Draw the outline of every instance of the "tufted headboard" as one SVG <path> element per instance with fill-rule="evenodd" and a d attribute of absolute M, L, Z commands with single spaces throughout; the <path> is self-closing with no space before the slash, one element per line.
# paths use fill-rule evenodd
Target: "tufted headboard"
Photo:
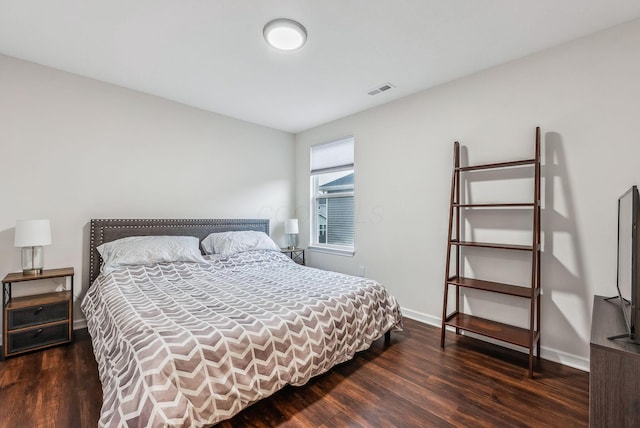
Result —
<path fill-rule="evenodd" d="M 202 240 L 211 233 L 218 232 L 248 230 L 262 231 L 269 235 L 269 219 L 263 219 L 92 219 L 90 224 L 89 285 L 93 282 L 100 272 L 101 258 L 96 248 L 103 243 L 110 242 L 121 238 L 133 236 L 144 236 L 175 235 L 193 236 Z"/>

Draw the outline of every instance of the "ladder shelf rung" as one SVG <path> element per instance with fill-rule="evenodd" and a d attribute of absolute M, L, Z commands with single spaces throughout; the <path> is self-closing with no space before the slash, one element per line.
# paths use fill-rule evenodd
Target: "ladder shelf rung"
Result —
<path fill-rule="evenodd" d="M 483 280 L 473 278 L 459 277 L 455 276 L 448 279 L 448 283 L 454 285 L 469 288 L 493 292 L 508 295 L 526 298 L 531 298 L 536 297 L 540 289 L 523 286 L 509 284 Z"/>
<path fill-rule="evenodd" d="M 489 169 L 495 169 L 513 167 L 530 165 L 534 165 L 536 162 L 536 158 L 532 159 L 527 159 L 515 161 L 502 162 L 498 163 L 482 164 L 478 165 L 464 166 L 457 167 L 456 169 L 460 171 L 469 171 Z"/>
<path fill-rule="evenodd" d="M 446 318 L 445 325 L 457 328 L 466 331 L 520 346 L 529 349 L 533 347 L 537 343 L 539 335 L 537 331 L 533 331 L 533 341 L 531 337 L 531 330 L 514 326 L 458 312 L 455 312 Z"/>
<path fill-rule="evenodd" d="M 500 208 L 505 207 L 503 208 L 518 207 L 534 207 L 537 205 L 534 203 L 475 203 L 471 203 L 461 204 L 455 203 L 451 205 L 455 207 L 464 208 Z"/>
<path fill-rule="evenodd" d="M 499 249 L 511 250 L 526 251 L 533 251 L 534 247 L 530 245 L 516 245 L 512 244 L 492 243 L 481 242 L 471 241 L 463 241 L 451 240 L 449 244 L 454 245 L 472 247 L 490 248 Z"/>

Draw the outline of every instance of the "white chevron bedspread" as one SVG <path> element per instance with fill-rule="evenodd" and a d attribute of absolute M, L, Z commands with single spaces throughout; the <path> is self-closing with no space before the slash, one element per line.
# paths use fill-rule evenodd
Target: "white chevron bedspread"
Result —
<path fill-rule="evenodd" d="M 231 417 L 250 404 L 270 395 L 288 384 L 300 385 L 367 348 L 388 330 L 401 328 L 402 321 L 398 303 L 381 284 L 371 280 L 300 266 L 281 253 L 273 251 L 252 251 L 205 263 L 177 263 L 121 268 L 107 275 L 100 275 L 89 289 L 82 303 L 93 345 L 103 390 L 103 401 L 100 426 L 198 427 L 207 426 Z"/>

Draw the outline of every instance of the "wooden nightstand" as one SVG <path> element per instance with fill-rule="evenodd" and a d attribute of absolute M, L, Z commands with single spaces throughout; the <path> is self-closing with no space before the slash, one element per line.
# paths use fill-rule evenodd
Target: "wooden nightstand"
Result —
<path fill-rule="evenodd" d="M 282 248 L 281 251 L 286 254 L 295 262 L 302 265 L 305 265 L 305 249 L 303 248 L 293 248 L 295 249 Z"/>
<path fill-rule="evenodd" d="M 30 351 L 72 342 L 73 338 L 73 290 L 74 268 L 66 268 L 45 270 L 39 275 L 25 275 L 21 272 L 8 274 L 2 281 L 3 302 L 3 357 L 8 357 Z M 12 298 L 12 288 L 13 284 L 45 279 L 64 278 L 70 277 L 70 290 L 18 297 Z"/>

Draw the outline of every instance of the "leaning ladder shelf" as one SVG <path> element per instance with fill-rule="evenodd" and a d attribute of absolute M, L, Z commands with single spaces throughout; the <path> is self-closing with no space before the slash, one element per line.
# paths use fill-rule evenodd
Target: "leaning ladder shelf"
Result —
<path fill-rule="evenodd" d="M 454 142 L 454 163 L 451 186 L 448 241 L 447 246 L 441 338 L 441 347 L 444 348 L 447 327 L 453 327 L 458 335 L 461 330 L 479 335 L 522 347 L 527 349 L 529 353 L 528 375 L 533 378 L 534 348 L 536 357 L 540 358 L 540 237 L 541 233 L 540 224 L 540 191 L 540 128 L 537 126 L 535 136 L 535 158 L 471 166 L 461 166 L 459 142 Z M 532 236 L 531 245 L 518 245 L 469 241 L 460 240 L 462 215 L 463 210 L 482 208 L 508 209 L 513 208 L 530 208 L 532 212 Z M 515 168 L 533 165 L 533 201 L 521 203 L 484 203 L 478 204 L 461 202 L 461 173 L 469 171 L 494 170 L 504 168 Z M 461 260 L 463 247 L 489 248 L 510 251 L 522 251 L 531 253 L 531 282 L 529 286 L 514 285 L 461 276 Z M 461 311 L 460 298 L 461 289 L 466 288 L 513 296 L 530 300 L 529 328 L 522 328 L 466 314 Z M 455 287 L 455 311 L 448 313 L 448 298 L 450 285 Z M 455 247 L 454 259 L 452 264 L 452 252 Z"/>

